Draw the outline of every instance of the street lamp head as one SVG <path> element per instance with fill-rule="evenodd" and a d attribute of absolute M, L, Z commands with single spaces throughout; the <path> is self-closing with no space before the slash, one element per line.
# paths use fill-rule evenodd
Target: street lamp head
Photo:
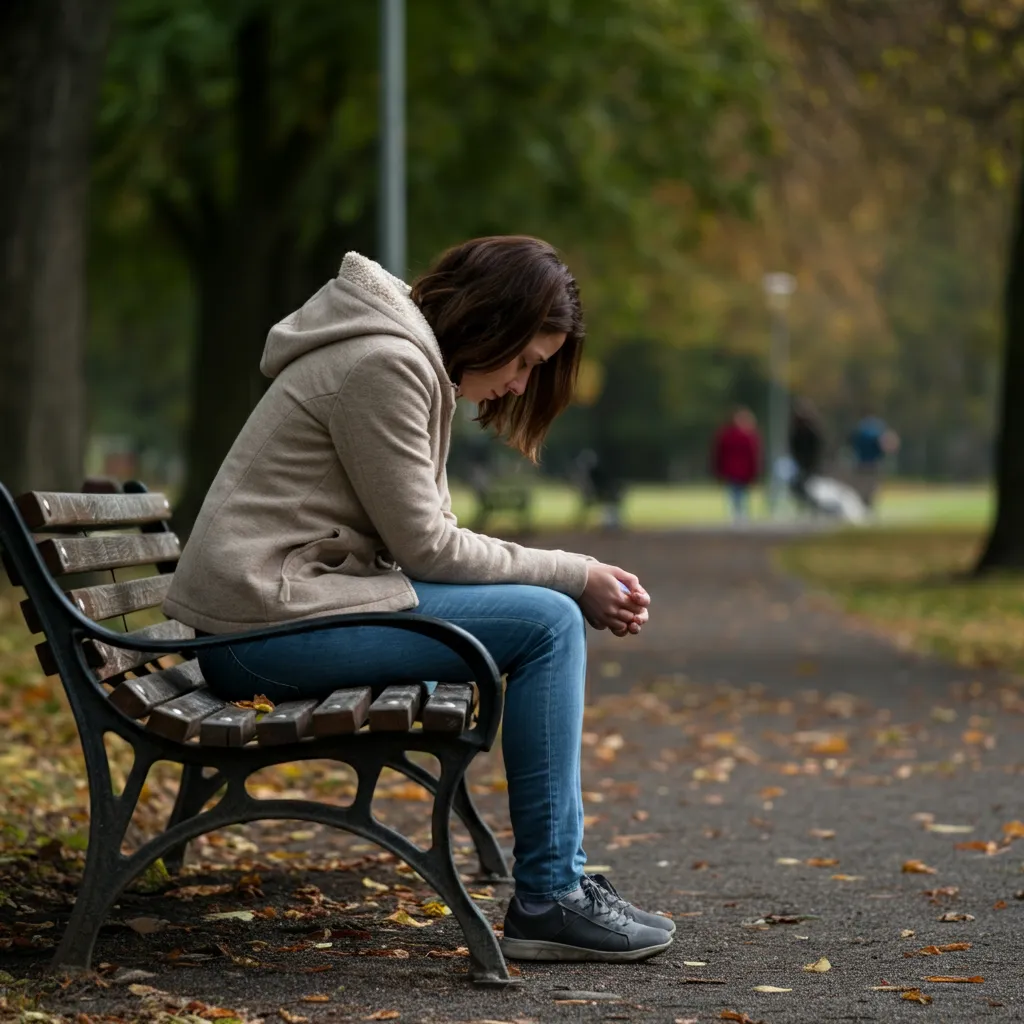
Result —
<path fill-rule="evenodd" d="M 788 307 L 790 298 L 795 291 L 797 286 L 796 278 L 791 274 L 783 272 L 766 273 L 762 280 L 762 285 L 769 307 L 775 310 L 782 311 Z"/>

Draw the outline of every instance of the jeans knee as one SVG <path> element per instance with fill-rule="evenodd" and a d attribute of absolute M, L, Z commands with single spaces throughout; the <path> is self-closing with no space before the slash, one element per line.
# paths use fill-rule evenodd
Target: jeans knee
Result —
<path fill-rule="evenodd" d="M 576 600 L 563 593 L 552 590 L 545 590 L 543 599 L 539 603 L 537 611 L 541 616 L 546 626 L 556 633 L 563 634 L 577 632 L 585 635 L 585 621 L 581 608 Z"/>

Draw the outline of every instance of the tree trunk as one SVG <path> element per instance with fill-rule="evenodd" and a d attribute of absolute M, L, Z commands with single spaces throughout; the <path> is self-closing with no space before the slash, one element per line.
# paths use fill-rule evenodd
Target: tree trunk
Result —
<path fill-rule="evenodd" d="M 1024 166 L 1020 172 L 1005 294 L 1005 331 L 1000 422 L 996 447 L 996 477 L 997 503 L 995 521 L 983 554 L 976 568 L 978 573 L 999 569 L 1024 569 Z"/>
<path fill-rule="evenodd" d="M 0 348 L 0 479 L 15 493 L 34 488 L 77 489 L 81 484 L 84 441 L 84 346 L 86 330 L 84 247 L 89 166 L 89 145 L 96 92 L 111 11 L 111 0 L 7 0 L 0 8 Z"/>

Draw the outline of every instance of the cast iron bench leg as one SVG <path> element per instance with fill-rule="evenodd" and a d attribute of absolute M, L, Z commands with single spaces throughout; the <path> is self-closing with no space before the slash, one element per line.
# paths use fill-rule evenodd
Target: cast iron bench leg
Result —
<path fill-rule="evenodd" d="M 479 860 L 481 872 L 490 881 L 511 881 L 508 864 L 494 834 L 481 817 L 474 803 L 463 774 L 454 791 L 453 809 L 460 820 L 470 833 Z M 438 787 L 438 779 L 425 769 L 409 759 L 407 754 L 397 761 L 388 765 L 424 787 L 430 793 L 436 795 Z"/>
<path fill-rule="evenodd" d="M 204 777 L 202 766 L 187 764 L 183 768 L 179 789 L 174 806 L 168 821 L 167 829 L 198 814 L 206 803 L 226 782 L 219 771 L 209 777 Z M 183 843 L 167 853 L 164 858 L 165 865 L 171 874 L 178 874 L 182 867 L 188 844 Z"/>

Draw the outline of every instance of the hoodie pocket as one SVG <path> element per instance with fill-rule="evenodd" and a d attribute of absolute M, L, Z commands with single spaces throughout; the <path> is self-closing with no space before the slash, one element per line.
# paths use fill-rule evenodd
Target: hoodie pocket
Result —
<path fill-rule="evenodd" d="M 284 559 L 281 571 L 282 581 L 280 597 L 283 603 L 290 602 L 292 585 L 309 583 L 324 575 L 344 575 L 358 577 L 378 575 L 383 571 L 378 562 L 378 546 L 374 539 L 345 527 L 336 527 L 328 536 L 314 540 L 290 552 Z"/>

